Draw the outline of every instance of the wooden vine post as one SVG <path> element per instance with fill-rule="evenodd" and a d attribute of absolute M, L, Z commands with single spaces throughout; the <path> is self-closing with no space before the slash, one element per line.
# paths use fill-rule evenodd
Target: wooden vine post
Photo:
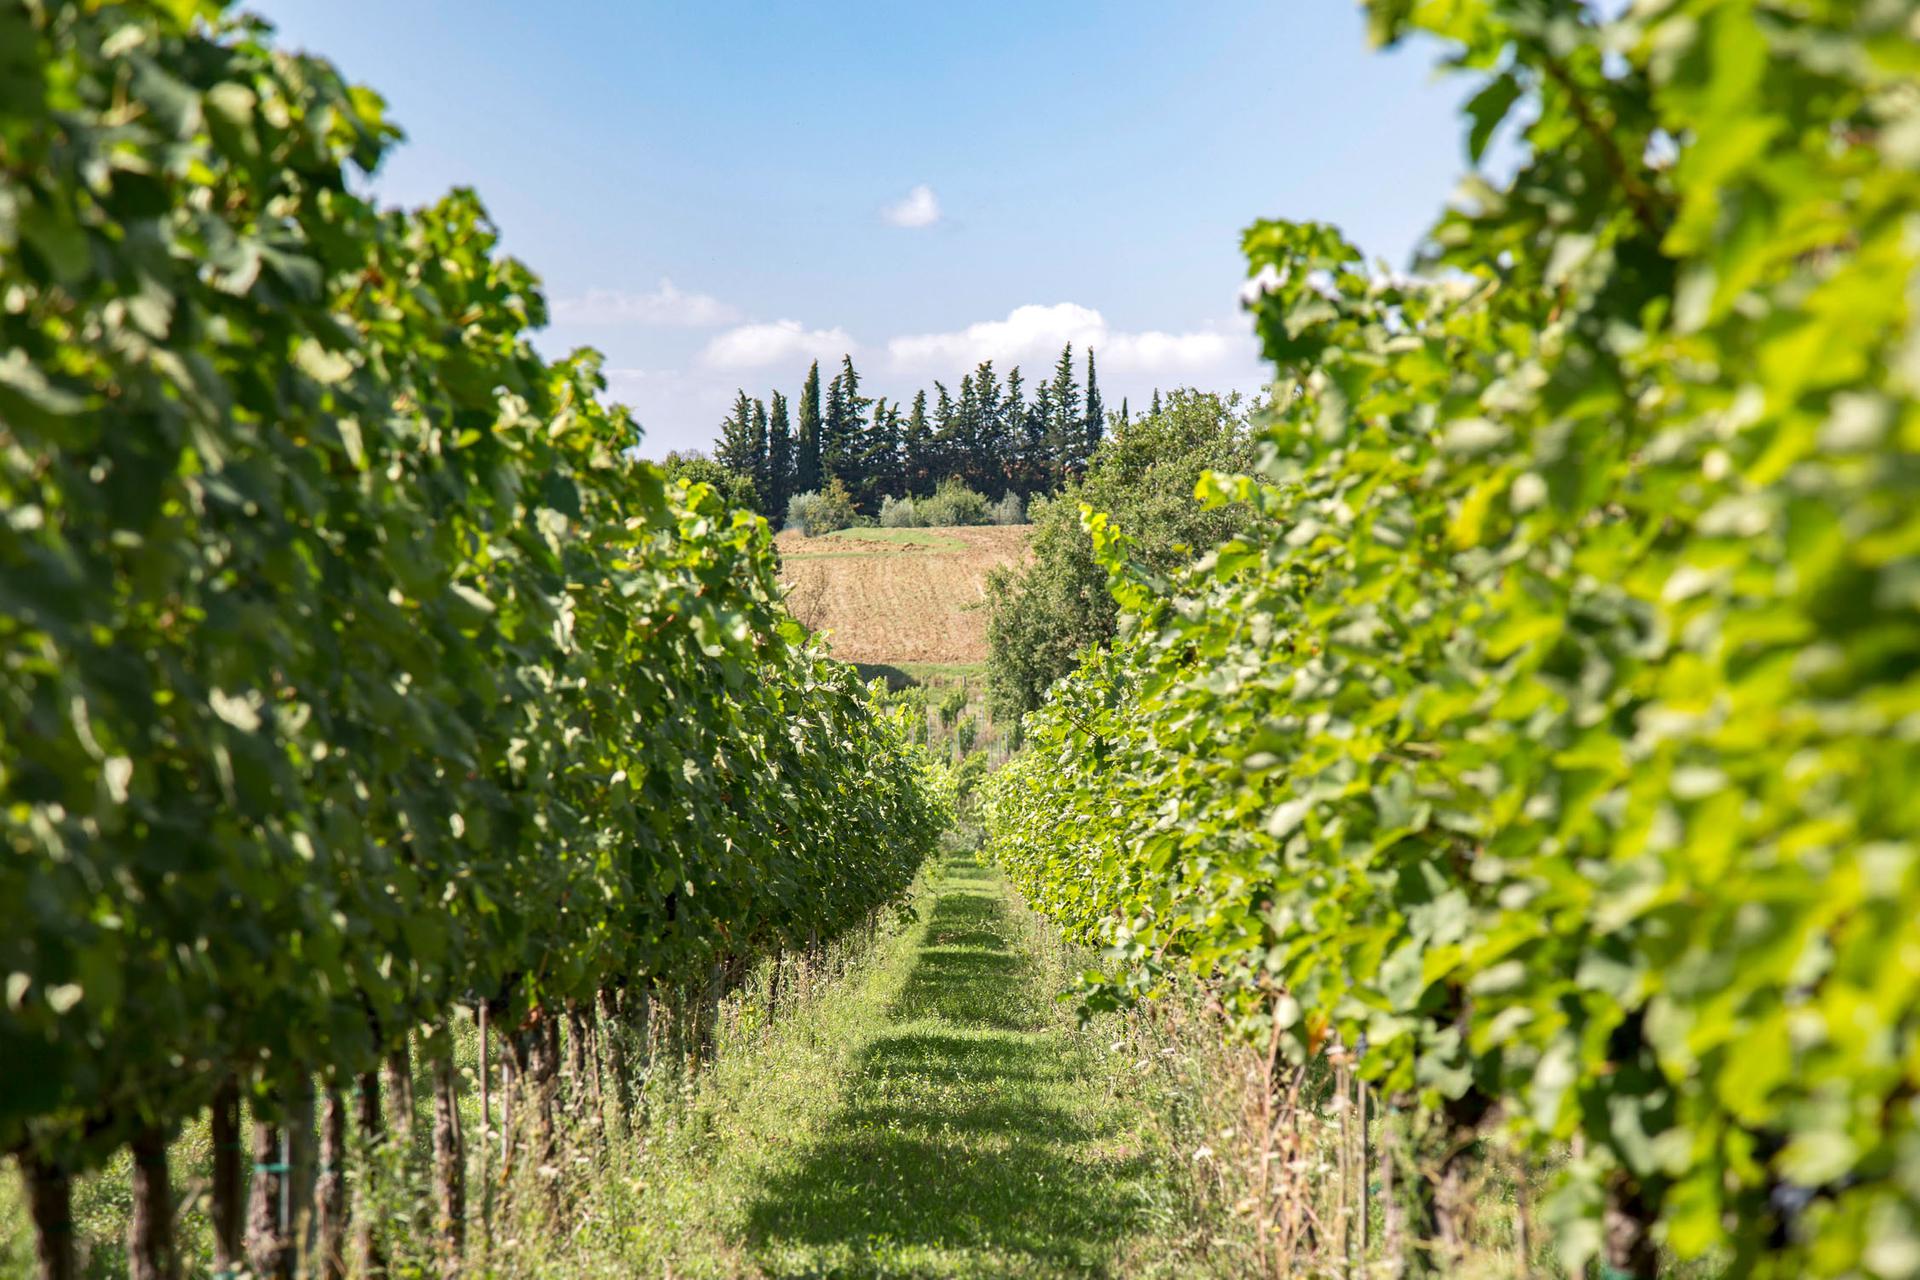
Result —
<path fill-rule="evenodd" d="M 348 1101 L 339 1083 L 330 1080 L 323 1093 L 319 1126 L 318 1168 L 313 1200 L 315 1221 L 313 1273 L 321 1280 L 343 1280 L 347 1273 L 347 1165 Z"/>
<path fill-rule="evenodd" d="M 286 1131 L 281 1125 L 257 1119 L 252 1124 L 252 1174 L 247 1209 L 245 1252 L 248 1265 L 256 1275 L 274 1280 L 291 1280 L 294 1262 L 292 1236 L 285 1223 L 291 1187 Z"/>
<path fill-rule="evenodd" d="M 386 1142 L 382 1110 L 381 1077 L 377 1069 L 360 1073 L 356 1092 L 357 1121 L 362 1147 L 369 1159 L 369 1166 L 353 1184 L 352 1198 L 353 1250 L 357 1275 L 368 1280 L 376 1280 L 387 1275 L 387 1259 L 375 1209 L 377 1201 L 374 1172 Z"/>
<path fill-rule="evenodd" d="M 212 1148 L 212 1170 L 210 1192 L 210 1208 L 215 1269 L 224 1276 L 232 1276 L 242 1266 L 243 1185 L 241 1171 L 242 1142 L 240 1122 L 240 1094 L 237 1080 L 229 1074 L 216 1087 L 209 1110 L 209 1129 Z"/>
<path fill-rule="evenodd" d="M 72 1216 L 72 1185 L 70 1172 L 56 1161 L 30 1150 L 21 1154 L 19 1161 L 27 1192 L 29 1212 L 35 1229 L 35 1243 L 38 1280 L 73 1280 L 76 1274 Z"/>
<path fill-rule="evenodd" d="M 629 1029 L 621 1015 L 617 989 L 610 984 L 601 986 L 596 997 L 599 1004 L 599 1023 L 604 1037 L 608 1069 L 612 1079 L 614 1098 L 613 1123 L 623 1137 L 632 1131 L 635 1095 L 627 1059 Z"/>
<path fill-rule="evenodd" d="M 434 1030 L 431 1046 L 431 1063 L 434 1104 L 433 1142 L 436 1204 L 435 1241 L 441 1275 L 449 1280 L 461 1272 L 464 1257 L 466 1200 L 464 1135 L 461 1128 L 451 1025 L 443 1022 Z"/>

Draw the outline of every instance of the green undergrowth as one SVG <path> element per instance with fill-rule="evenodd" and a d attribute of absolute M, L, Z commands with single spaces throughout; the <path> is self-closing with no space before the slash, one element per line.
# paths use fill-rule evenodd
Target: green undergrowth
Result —
<path fill-rule="evenodd" d="M 966 545 L 962 540 L 943 530 L 922 528 L 861 527 L 839 530 L 826 536 L 837 541 L 859 543 L 864 542 L 911 546 L 921 546 L 938 549 L 962 549 Z"/>
<path fill-rule="evenodd" d="M 913 528 L 851 527 L 819 535 L 800 548 L 788 550 L 787 554 L 816 558 L 890 554 L 885 550 L 861 550 L 861 544 L 884 544 L 889 547 L 914 547 L 940 551 L 963 550 L 966 545 L 964 541 L 941 529 Z M 836 544 L 845 549 L 825 550 L 828 544 Z"/>
<path fill-rule="evenodd" d="M 922 684 L 940 684 L 961 681 L 977 682 L 983 680 L 987 671 L 987 663 L 908 663 L 898 663 L 898 669 L 905 673 L 915 681 Z"/>

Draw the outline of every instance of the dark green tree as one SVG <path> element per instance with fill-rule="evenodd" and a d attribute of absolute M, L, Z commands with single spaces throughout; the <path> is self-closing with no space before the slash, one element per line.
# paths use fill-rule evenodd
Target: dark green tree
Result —
<path fill-rule="evenodd" d="M 1084 456 L 1090 458 L 1097 448 L 1105 429 L 1104 408 L 1097 384 L 1094 350 L 1090 347 L 1087 352 L 1086 368 L 1087 372 L 1084 418 Z"/>
<path fill-rule="evenodd" d="M 1119 612 L 1078 511 L 1081 502 L 1109 515 L 1117 528 L 1137 540 L 1136 558 L 1153 568 L 1168 570 L 1213 547 L 1250 518 L 1244 506 L 1205 510 L 1192 496 L 1201 470 L 1243 473 L 1253 464 L 1249 422 L 1260 406 L 1239 398 L 1177 390 L 1163 413 L 1144 417 L 1104 440 L 1083 476 L 1071 478 L 1057 498 L 1033 503 L 1032 560 L 1021 567 L 996 571 L 989 577 L 989 703 L 996 722 L 1010 723 L 1039 705 L 1051 683 L 1074 668 L 1079 654 L 1089 645 L 1106 643 L 1115 633 Z"/>
<path fill-rule="evenodd" d="M 776 521 L 784 517 L 788 499 L 793 491 L 793 443 L 787 398 L 776 390 L 772 394 L 767 433 L 767 482 L 763 494 L 765 502 L 764 513 Z"/>
<path fill-rule="evenodd" d="M 951 473 L 955 463 L 950 449 L 955 427 L 955 407 L 953 399 L 945 384 L 936 379 L 934 383 L 936 398 L 932 423 L 931 464 L 925 493 L 930 494 L 938 480 Z"/>
<path fill-rule="evenodd" d="M 968 484 L 979 491 L 998 493 L 1006 488 L 1006 479 L 1002 465 L 1004 424 L 1001 387 L 991 361 L 983 361 L 975 370 L 973 376 L 976 406 L 969 447 L 969 455 L 962 473 Z"/>
<path fill-rule="evenodd" d="M 836 374 L 828 385 L 823 399 L 820 433 L 821 467 L 822 479 L 839 478 L 845 483 L 850 469 L 845 443 L 851 429 L 847 421 L 847 408 L 842 376 Z"/>
<path fill-rule="evenodd" d="M 732 410 L 722 424 L 714 453 L 714 461 L 728 470 L 750 478 L 754 476 L 756 465 L 756 450 L 753 439 L 754 423 L 753 401 L 742 389 L 737 394 Z"/>
<path fill-rule="evenodd" d="M 1051 482 L 1056 485 L 1083 468 L 1085 460 L 1085 431 L 1081 413 L 1081 396 L 1075 376 L 1072 343 L 1063 346 L 1050 387 L 1051 416 L 1047 424 L 1046 436 Z"/>
<path fill-rule="evenodd" d="M 977 386 L 973 373 L 963 376 L 954 410 L 950 437 L 945 443 L 944 451 L 947 458 L 947 472 L 973 487 L 972 475 L 977 461 L 977 449 L 981 411 Z"/>
<path fill-rule="evenodd" d="M 899 407 L 881 398 L 874 402 L 870 425 L 861 436 L 860 471 L 863 487 L 856 497 L 860 510 L 867 514 L 876 514 L 884 497 L 897 496 L 907 491 L 902 456 L 902 424 Z"/>
<path fill-rule="evenodd" d="M 753 402 L 752 424 L 749 439 L 753 464 L 750 472 L 759 498 L 757 509 L 763 514 L 771 514 L 776 510 L 770 503 L 772 489 L 770 463 L 768 411 L 764 402 L 757 398 Z"/>
<path fill-rule="evenodd" d="M 843 362 L 841 374 L 849 407 L 857 423 L 872 402 L 859 396 L 860 378 L 849 355 L 843 355 Z"/>
<path fill-rule="evenodd" d="M 933 454 L 925 390 L 916 392 L 902 435 L 903 484 L 906 492 L 914 496 L 922 496 L 932 492 L 934 481 L 932 474 Z"/>
<path fill-rule="evenodd" d="M 1023 377 L 1018 365 L 1009 370 L 996 433 L 997 451 L 996 464 L 1003 488 L 1024 490 L 1024 473 L 1023 456 L 1027 410 Z"/>
<path fill-rule="evenodd" d="M 1023 493 L 1030 495 L 1050 491 L 1055 485 L 1049 442 L 1049 427 L 1054 414 L 1051 383 L 1041 382 L 1037 387 L 1034 401 L 1024 414 L 1024 428 L 1019 458 Z"/>
<path fill-rule="evenodd" d="M 844 356 L 842 369 L 829 386 L 822 416 L 821 466 L 824 475 L 839 477 L 855 495 L 862 491 L 861 463 L 862 449 L 860 439 L 864 418 L 871 402 L 859 395 L 860 378 L 849 356 Z"/>
<path fill-rule="evenodd" d="M 816 360 L 811 366 L 802 390 L 798 414 L 795 470 L 793 492 L 816 492 L 822 483 L 821 398 L 819 365 Z"/>

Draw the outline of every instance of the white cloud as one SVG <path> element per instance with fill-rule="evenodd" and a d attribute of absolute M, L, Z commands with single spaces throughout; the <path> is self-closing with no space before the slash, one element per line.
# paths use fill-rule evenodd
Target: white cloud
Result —
<path fill-rule="evenodd" d="M 892 226 L 904 228 L 923 228 L 937 223 L 943 215 L 937 197 L 929 184 L 918 184 L 899 201 L 884 207 L 881 212 L 882 219 Z"/>
<path fill-rule="evenodd" d="M 843 353 L 851 353 L 866 376 L 868 394 L 905 397 L 941 378 L 951 389 L 979 361 L 991 358 L 1003 375 L 1011 364 L 1022 365 L 1030 387 L 1048 376 L 1064 342 L 1074 343 L 1077 376 L 1084 378 L 1085 351 L 1094 348 L 1106 402 L 1113 409 L 1130 396 L 1133 409 L 1142 409 L 1154 391 L 1192 385 L 1207 390 L 1252 392 L 1266 387 L 1272 378 L 1245 317 L 1177 332 L 1118 329 L 1094 308 L 1068 303 L 1022 306 L 1001 317 L 942 332 L 903 335 L 862 344 L 840 326 L 813 328 L 795 319 L 738 325 L 710 335 L 617 335 L 606 372 L 612 399 L 629 404 L 645 431 L 642 454 L 657 458 L 670 449 L 708 448 L 740 385 L 761 396 L 777 389 L 796 395 L 809 361 L 817 359 L 832 372 Z"/>
<path fill-rule="evenodd" d="M 1258 349 L 1249 329 L 1206 329 L 1180 333 L 1118 330 L 1110 326 L 1099 311 L 1072 303 L 1018 306 L 1005 319 L 974 323 L 956 331 L 896 337 L 886 347 L 895 371 L 952 376 L 984 360 L 1027 366 L 1029 371 L 1049 365 L 1069 341 L 1078 353 L 1094 348 L 1102 374 L 1156 376 L 1174 380 L 1202 379 L 1212 375 L 1240 375 L 1259 365 Z"/>
<path fill-rule="evenodd" d="M 559 299 L 551 306 L 555 322 L 589 325 L 631 324 L 674 327 L 709 327 L 731 323 L 743 318 L 738 309 L 707 294 L 684 292 L 663 276 L 656 289 L 642 294 L 596 288 L 579 297 Z"/>
<path fill-rule="evenodd" d="M 610 396 L 617 401 L 627 402 L 630 396 L 637 392 L 664 384 L 673 384 L 683 380 L 683 376 L 676 371 L 640 368 L 608 367 L 601 370 L 607 381 Z"/>
<path fill-rule="evenodd" d="M 735 389 L 732 381 L 708 372 L 663 368 L 611 367 L 603 370 L 608 382 L 608 400 L 629 406 L 642 430 L 640 455 L 657 459 L 670 450 L 710 449 L 717 424 L 729 409 Z"/>
<path fill-rule="evenodd" d="M 857 352 L 858 346 L 843 328 L 809 330 L 797 321 L 784 319 L 774 322 L 743 325 L 716 336 L 700 354 L 702 365 L 716 369 L 747 369 L 788 362 L 795 363 L 811 359 L 836 360 L 844 353 Z"/>

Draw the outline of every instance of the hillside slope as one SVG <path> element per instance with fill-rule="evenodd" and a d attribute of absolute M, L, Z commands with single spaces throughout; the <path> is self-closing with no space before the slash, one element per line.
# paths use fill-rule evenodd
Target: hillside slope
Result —
<path fill-rule="evenodd" d="M 851 529 L 812 539 L 790 530 L 777 537 L 789 607 L 806 626 L 828 632 L 834 657 L 857 663 L 969 665 L 986 661 L 985 581 L 989 570 L 1024 558 L 1029 530 L 1025 525 L 923 529 Z"/>

